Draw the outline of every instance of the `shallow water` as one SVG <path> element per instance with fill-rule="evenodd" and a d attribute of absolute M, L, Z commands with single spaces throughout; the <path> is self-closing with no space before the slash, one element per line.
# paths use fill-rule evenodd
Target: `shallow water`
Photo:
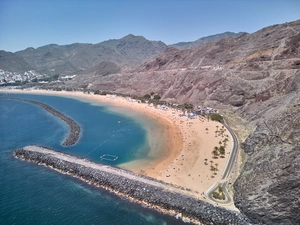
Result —
<path fill-rule="evenodd" d="M 92 104 L 68 98 L 49 96 L 11 94 L 7 96 L 30 99 L 42 102 L 51 106 L 79 123 L 82 129 L 82 134 L 79 141 L 75 146 L 65 147 L 60 145 L 68 134 L 68 126 L 61 121 L 38 106 L 14 100 L 0 100 L 0 210 L 0 224 L 184 224 L 172 217 L 164 215 L 123 199 L 102 189 L 91 186 L 71 177 L 63 175 L 44 167 L 15 159 L 11 154 L 14 149 L 28 145 L 44 145 L 79 156 L 88 158 L 93 161 L 116 165 L 138 159 L 147 158 L 150 150 L 148 142 L 146 129 L 138 117 L 130 117 L 114 112 L 110 112 L 107 107 Z M 118 157 L 116 161 L 100 160 L 104 153 Z M 151 124 L 151 119 L 147 122 Z"/>

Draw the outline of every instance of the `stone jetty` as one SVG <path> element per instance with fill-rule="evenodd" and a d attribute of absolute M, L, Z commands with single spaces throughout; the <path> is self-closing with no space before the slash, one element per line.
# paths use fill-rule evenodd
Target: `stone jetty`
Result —
<path fill-rule="evenodd" d="M 65 146 L 71 146 L 75 144 L 78 140 L 80 136 L 80 131 L 81 131 L 80 127 L 75 121 L 70 118 L 66 116 L 62 113 L 56 110 L 48 105 L 37 101 L 25 99 L 17 98 L 7 98 L 5 99 L 15 100 L 19 101 L 26 102 L 37 105 L 41 107 L 50 113 L 62 120 L 69 126 L 70 130 L 69 135 L 65 140 L 62 145 Z"/>
<path fill-rule="evenodd" d="M 90 184 L 98 186 L 125 197 L 132 201 L 143 204 L 161 211 L 181 218 L 185 221 L 189 221 L 196 224 L 213 224 L 217 225 L 230 224 L 239 224 L 237 225 L 252 224 L 242 214 L 219 207 L 193 197 L 186 191 L 160 181 L 142 175 L 138 175 L 122 169 L 101 164 L 97 164 L 85 159 L 80 158 L 50 149 L 46 147 L 34 146 L 28 146 L 14 151 L 15 157 L 51 168 L 62 173 L 81 179 Z"/>

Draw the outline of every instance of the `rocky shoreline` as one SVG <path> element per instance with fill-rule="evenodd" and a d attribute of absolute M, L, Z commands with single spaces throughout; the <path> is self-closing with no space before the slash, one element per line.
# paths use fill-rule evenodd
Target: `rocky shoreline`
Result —
<path fill-rule="evenodd" d="M 17 158 L 43 165 L 60 172 L 80 179 L 86 182 L 106 189 L 117 194 L 125 197 L 133 201 L 138 202 L 165 213 L 170 213 L 187 221 L 197 224 L 213 224 L 217 225 L 226 224 L 235 224 L 242 225 L 250 223 L 246 217 L 239 213 L 227 210 L 221 207 L 218 207 L 188 195 L 181 190 L 160 181 L 140 175 L 135 174 L 129 171 L 105 165 L 93 163 L 87 160 L 52 150 L 46 147 L 28 146 L 23 148 L 15 150 L 14 154 Z"/>
<path fill-rule="evenodd" d="M 40 106 L 48 112 L 52 114 L 60 119 L 66 123 L 70 128 L 69 136 L 68 136 L 62 144 L 64 146 L 71 146 L 75 144 L 79 139 L 81 130 L 80 126 L 73 120 L 65 115 L 46 104 L 42 103 L 37 101 L 24 99 L 18 98 L 5 98 L 11 100 L 15 100 L 19 101 L 26 102 Z"/>

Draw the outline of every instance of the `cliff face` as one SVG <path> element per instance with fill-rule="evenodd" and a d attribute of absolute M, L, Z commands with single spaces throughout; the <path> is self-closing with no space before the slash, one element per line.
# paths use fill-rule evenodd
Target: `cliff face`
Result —
<path fill-rule="evenodd" d="M 298 197 L 300 189 L 300 147 L 299 143 L 300 129 L 300 108 L 299 91 L 292 96 L 285 98 L 278 102 L 278 106 L 269 108 L 265 118 L 258 122 L 257 127 L 254 133 L 250 135 L 242 145 L 243 149 L 249 156 L 241 174 L 234 185 L 236 191 L 234 197 L 235 205 L 239 208 L 249 217 L 255 221 L 263 222 L 265 224 L 299 224 L 300 220 L 299 212 L 300 202 Z"/>
<path fill-rule="evenodd" d="M 300 126 L 300 20 L 295 22 L 271 26 L 251 34 L 246 34 L 236 38 L 232 37 L 194 49 L 184 50 L 169 48 L 154 60 L 145 63 L 131 73 L 111 75 L 100 79 L 91 76 L 89 82 L 92 88 L 123 93 L 141 95 L 152 92 L 160 94 L 165 100 L 183 103 L 187 102 L 229 110 L 239 115 L 253 132 L 241 145 L 247 156 L 245 165 L 239 177 L 235 183 L 235 192 L 234 199 L 237 207 L 254 221 L 270 224 L 300 224 L 299 212 L 300 202 L 298 197 L 300 184 L 300 168 L 299 146 Z M 86 81 L 83 78 L 78 77 L 68 85 L 75 85 Z"/>

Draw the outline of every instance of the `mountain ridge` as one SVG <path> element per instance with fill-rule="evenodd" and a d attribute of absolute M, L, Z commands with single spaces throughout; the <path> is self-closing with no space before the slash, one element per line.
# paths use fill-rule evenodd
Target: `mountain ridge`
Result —
<path fill-rule="evenodd" d="M 65 45 L 51 44 L 41 46 L 37 48 L 29 47 L 23 50 L 14 53 L 6 52 L 6 54 L 2 53 L 2 60 L 0 60 L 0 68 L 6 70 L 13 72 L 24 72 L 28 70 L 28 68 L 33 69 L 43 74 L 52 75 L 56 74 L 65 75 L 76 73 L 82 74 L 86 72 L 92 74 L 96 74 L 97 70 L 93 72 L 93 68 L 104 62 L 109 62 L 115 65 L 111 72 L 107 71 L 104 72 L 106 74 L 111 74 L 119 71 L 123 69 L 128 70 L 133 69 L 149 59 L 158 55 L 168 48 L 176 46 L 176 44 L 168 46 L 164 43 L 160 41 L 150 41 L 142 36 L 136 36 L 132 34 L 129 34 L 119 39 L 112 39 L 94 44 L 86 43 L 74 43 Z M 216 41 L 225 37 L 239 35 L 231 32 L 224 33 L 201 38 L 194 42 L 190 42 L 197 48 L 197 41 L 202 40 Z M 22 63 L 9 65 L 9 61 L 4 58 L 15 55 L 15 61 L 22 61 Z M 3 59 L 7 61 L 7 64 L 3 63 Z M 99 71 L 101 75 L 103 72 Z M 116 69 L 118 66 L 119 70 Z"/>
<path fill-rule="evenodd" d="M 219 41 L 222 39 L 230 37 L 236 37 L 241 36 L 249 33 L 244 32 L 240 32 L 236 33 L 227 31 L 227 32 L 217 34 L 213 35 L 205 36 L 207 37 L 202 37 L 194 41 L 188 42 L 181 42 L 170 45 L 170 47 L 174 47 L 179 49 L 182 50 L 186 49 L 195 48 L 199 47 L 205 44 Z"/>
<path fill-rule="evenodd" d="M 62 75 L 67 75 L 77 73 L 81 73 L 86 70 L 92 73 L 97 73 L 99 70 L 92 71 L 92 68 L 104 62 L 110 62 L 110 65 L 115 64 L 113 71 L 105 71 L 105 75 L 116 72 L 116 67 L 123 67 L 129 69 L 162 52 L 162 51 L 168 47 L 163 42 L 157 41 L 150 41 L 141 36 L 135 36 L 131 34 L 119 39 L 113 39 L 95 44 L 74 43 L 69 45 L 64 45 L 50 44 L 36 48 L 30 48 L 12 53 L 3 54 L 4 58 L 12 55 L 23 60 L 23 67 L 19 64 L 17 68 L 18 72 L 25 72 L 29 68 L 33 68 L 40 73 L 49 75 L 53 75 L 57 74 Z M 0 68 L 14 72 L 16 65 L 5 65 L 1 59 L 0 64 Z M 102 73 L 100 70 L 100 76 Z"/>

